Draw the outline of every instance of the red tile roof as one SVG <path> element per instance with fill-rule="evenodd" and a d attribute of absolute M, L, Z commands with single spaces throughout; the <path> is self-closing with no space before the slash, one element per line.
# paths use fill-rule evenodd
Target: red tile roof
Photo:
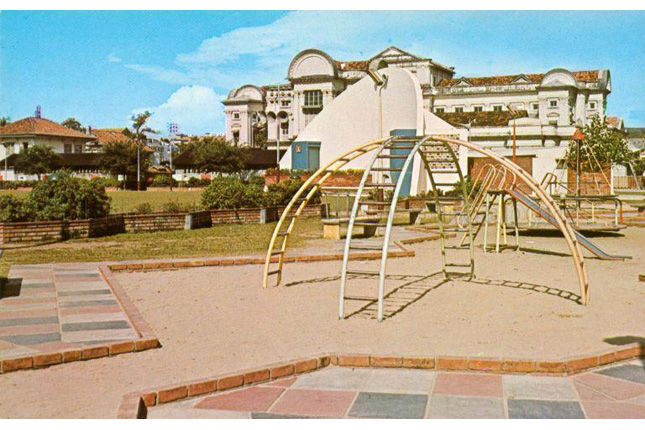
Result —
<path fill-rule="evenodd" d="M 65 137 L 81 139 L 88 141 L 95 140 L 95 137 L 69 128 L 48 119 L 32 117 L 28 117 L 8 124 L 0 129 L 0 137 L 5 136 L 18 136 L 33 135 L 48 136 Z"/>
<path fill-rule="evenodd" d="M 92 129 L 92 132 L 97 139 L 99 144 L 105 144 L 109 142 L 112 142 L 128 140 L 128 137 L 124 134 L 122 128 L 111 128 L 107 129 Z"/>
<path fill-rule="evenodd" d="M 447 79 L 442 80 L 437 87 L 451 87 L 456 86 L 460 81 L 464 80 L 470 83 L 474 86 L 499 85 L 511 84 L 517 79 L 521 77 L 525 77 L 532 83 L 539 83 L 544 78 L 545 74 L 521 74 L 517 75 L 510 75 L 481 77 L 470 77 Z M 590 70 L 588 71 L 576 71 L 572 72 L 573 76 L 579 81 L 584 82 L 597 82 L 600 74 L 598 70 Z"/>
<path fill-rule="evenodd" d="M 608 125 L 612 127 L 616 128 L 620 127 L 621 123 L 621 118 L 619 117 L 606 117 L 605 120 Z"/>
<path fill-rule="evenodd" d="M 342 71 L 346 71 L 350 70 L 355 71 L 363 71 L 367 70 L 369 65 L 369 61 L 335 61 L 337 68 Z"/>

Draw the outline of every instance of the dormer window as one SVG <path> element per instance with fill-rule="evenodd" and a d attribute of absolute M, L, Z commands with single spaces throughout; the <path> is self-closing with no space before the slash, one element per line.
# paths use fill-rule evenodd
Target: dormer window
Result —
<path fill-rule="evenodd" d="M 238 112 L 233 112 L 232 116 L 234 120 L 240 119 L 240 113 Z"/>
<path fill-rule="evenodd" d="M 532 110 L 536 110 L 535 111 L 539 110 L 539 103 L 532 103 L 531 106 Z"/>
<path fill-rule="evenodd" d="M 596 102 L 589 102 L 589 109 L 593 110 L 596 109 Z"/>
<path fill-rule="evenodd" d="M 493 107 L 493 111 L 496 112 L 501 112 L 503 110 L 503 106 L 501 105 L 494 105 Z"/>
<path fill-rule="evenodd" d="M 435 113 L 443 113 L 445 112 L 445 108 L 443 107 L 438 107 L 436 108 L 435 109 Z"/>
<path fill-rule="evenodd" d="M 455 107 L 455 112 L 458 113 L 462 113 L 464 112 L 464 108 L 462 107 Z"/>
<path fill-rule="evenodd" d="M 483 106 L 474 106 L 473 109 L 474 112 L 483 112 Z"/>
<path fill-rule="evenodd" d="M 549 107 L 552 108 L 557 108 L 558 106 L 558 100 L 556 99 L 551 99 L 553 100 L 549 100 Z"/>

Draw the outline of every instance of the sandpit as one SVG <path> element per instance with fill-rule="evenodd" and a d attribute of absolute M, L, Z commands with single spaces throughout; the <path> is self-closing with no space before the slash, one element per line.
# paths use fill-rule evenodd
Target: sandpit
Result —
<path fill-rule="evenodd" d="M 577 303 L 577 281 L 570 256 L 508 250 L 498 254 L 476 251 L 477 282 L 439 282 L 441 277 L 419 278 L 440 269 L 438 241 L 412 245 L 417 257 L 390 260 L 390 273 L 407 274 L 409 279 L 388 281 L 389 289 L 413 281 L 418 295 L 410 294 L 407 301 L 392 305 L 389 318 L 378 324 L 367 310 L 340 322 L 337 317 L 340 262 L 300 263 L 286 265 L 283 287 L 261 290 L 261 266 L 207 267 L 174 271 L 120 274 L 116 275 L 163 345 L 161 349 L 91 361 L 71 363 L 44 370 L 18 372 L 1 376 L 3 389 L 0 417 L 114 417 L 122 395 L 139 389 L 252 367 L 325 351 L 411 355 L 457 355 L 552 359 L 600 351 L 609 347 L 608 339 L 623 336 L 645 337 L 645 284 L 637 280 L 645 257 L 645 229 L 628 228 L 622 236 L 593 238 L 609 252 L 633 255 L 633 259 L 622 262 L 586 259 L 590 282 L 590 301 L 586 307 Z M 522 246 L 566 254 L 566 243 L 559 237 L 522 236 Z M 377 261 L 356 262 L 354 268 L 375 268 Z"/>

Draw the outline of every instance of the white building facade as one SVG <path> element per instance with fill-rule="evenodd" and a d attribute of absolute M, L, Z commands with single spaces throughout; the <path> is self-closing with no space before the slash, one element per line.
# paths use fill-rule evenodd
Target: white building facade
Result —
<path fill-rule="evenodd" d="M 320 111 L 348 87 L 367 75 L 368 71 L 389 67 L 405 68 L 417 77 L 422 88 L 424 108 L 455 124 L 462 120 L 461 125 L 469 129 L 470 139 L 488 146 L 509 146 L 512 140 L 512 117 L 516 117 L 516 137 L 518 146 L 531 147 L 559 146 L 562 140 L 568 140 L 578 126 L 585 124 L 592 115 L 605 115 L 607 96 L 612 90 L 609 70 L 570 71 L 557 68 L 542 74 L 526 74 L 468 78 L 454 78 L 454 67 L 445 66 L 428 58 L 421 58 L 392 46 L 369 60 L 338 62 L 322 51 L 312 49 L 299 52 L 289 65 L 286 84 L 261 86 L 247 85 L 232 91 L 224 102 L 226 115 L 226 139 L 241 145 L 274 147 L 279 135 L 281 146 L 288 146 Z M 486 121 L 481 112 L 507 112 L 494 122 Z"/>

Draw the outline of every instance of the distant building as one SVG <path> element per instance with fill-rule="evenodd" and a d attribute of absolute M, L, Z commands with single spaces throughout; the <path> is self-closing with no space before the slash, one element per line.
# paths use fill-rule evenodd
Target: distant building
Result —
<path fill-rule="evenodd" d="M 4 180 L 36 179 L 23 174 L 15 173 L 13 165 L 18 154 L 29 147 L 37 145 L 44 145 L 52 147 L 54 151 L 62 155 L 65 167 L 75 166 L 81 169 L 92 168 L 88 164 L 91 154 L 86 154 L 86 146 L 97 141 L 97 137 L 92 135 L 71 129 L 48 119 L 36 117 L 29 117 L 8 124 L 0 128 L 0 169 Z"/>
<path fill-rule="evenodd" d="M 225 102 L 227 139 L 239 145 L 259 146 L 258 137 L 266 136 L 264 140 L 269 147 L 274 147 L 279 133 L 281 145 L 287 147 L 322 110 L 347 88 L 368 74 L 370 69 L 376 70 L 388 67 L 403 68 L 410 71 L 419 80 L 425 109 L 453 123 L 469 128 L 470 140 L 489 146 L 509 146 L 512 139 L 512 115 L 490 115 L 486 113 L 515 111 L 518 146 L 557 146 L 572 135 L 576 125 L 585 124 L 592 115 L 605 115 L 606 98 L 611 91 L 610 71 L 605 70 L 571 71 L 553 68 L 550 72 L 499 76 L 454 78 L 454 67 L 448 67 L 429 58 L 422 58 L 395 47 L 390 47 L 364 61 L 337 61 L 321 50 L 309 49 L 298 53 L 292 60 L 287 73 L 288 82 L 283 85 L 246 85 L 231 91 Z M 490 118 L 497 118 L 492 124 Z"/>

